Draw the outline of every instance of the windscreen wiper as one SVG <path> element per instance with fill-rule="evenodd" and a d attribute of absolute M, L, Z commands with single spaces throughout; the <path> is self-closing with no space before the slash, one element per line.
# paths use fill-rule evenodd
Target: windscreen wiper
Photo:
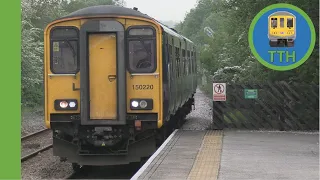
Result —
<path fill-rule="evenodd" d="M 74 60 L 75 61 L 76 61 L 76 57 L 75 59 L 76 55 L 75 51 L 69 40 L 65 40 L 67 43 L 69 47 L 72 51 Z M 75 63 L 76 62 L 74 62 L 74 63 Z"/>

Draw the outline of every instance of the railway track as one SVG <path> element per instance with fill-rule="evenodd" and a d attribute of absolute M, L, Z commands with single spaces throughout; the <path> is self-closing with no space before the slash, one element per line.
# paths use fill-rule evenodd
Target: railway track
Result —
<path fill-rule="evenodd" d="M 52 144 L 48 145 L 36 151 L 24 156 L 24 157 L 21 158 L 21 162 L 25 161 L 35 156 L 41 152 L 45 151 L 51 148 L 52 148 Z"/>
<path fill-rule="evenodd" d="M 21 162 L 23 162 L 39 154 L 40 153 L 49 149 L 52 148 L 52 139 L 51 141 L 52 136 L 51 131 L 48 129 L 44 129 L 33 133 L 29 134 L 21 138 L 21 142 L 22 146 L 21 151 L 22 159 L 21 157 Z"/>
<path fill-rule="evenodd" d="M 22 137 L 21 140 L 25 140 L 34 136 L 40 134 L 44 132 L 49 131 L 49 129 L 42 129 L 42 130 L 32 133 L 29 134 Z"/>

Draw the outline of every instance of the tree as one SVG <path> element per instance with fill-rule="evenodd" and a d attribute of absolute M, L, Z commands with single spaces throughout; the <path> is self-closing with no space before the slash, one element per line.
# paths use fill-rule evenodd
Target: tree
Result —
<path fill-rule="evenodd" d="M 21 2 L 22 8 L 22 23 L 21 32 L 22 36 L 21 47 L 22 54 L 21 61 L 22 59 L 21 69 L 22 83 L 21 81 L 22 87 L 22 103 L 30 106 L 41 103 L 41 98 L 40 98 L 42 94 L 38 87 L 42 84 L 42 63 L 43 43 L 38 40 L 41 29 L 37 28 L 31 23 L 32 19 L 38 19 L 36 12 L 29 0 L 24 0 Z"/>
<path fill-rule="evenodd" d="M 289 3 L 297 6 L 304 10 L 311 18 L 317 30 L 319 27 L 319 11 L 318 7 L 319 3 L 317 0 L 303 0 L 299 1 L 295 0 L 248 0 L 244 1 L 240 0 L 199 0 L 198 5 L 187 14 L 185 19 L 175 27 L 178 31 L 195 42 L 200 52 L 200 57 L 201 67 L 205 69 L 214 80 L 222 80 L 228 82 L 245 83 L 259 83 L 267 81 L 278 81 L 283 80 L 293 82 L 314 82 L 318 84 L 319 73 L 318 54 L 319 50 L 318 39 L 314 51 L 308 61 L 298 68 L 290 71 L 282 72 L 275 71 L 268 69 L 263 66 L 255 59 L 251 53 L 247 39 L 248 35 L 248 31 L 252 20 L 260 10 L 269 5 L 277 3 Z M 207 35 L 204 31 L 205 26 L 211 28 L 214 32 L 213 38 Z"/>
<path fill-rule="evenodd" d="M 117 5 L 121 5 L 125 4 L 120 0 L 117 0 L 116 2 L 112 0 L 69 0 L 64 0 L 62 8 L 67 12 L 70 13 L 78 10 L 84 8 L 92 6 L 101 5 L 115 5 L 117 2 Z"/>

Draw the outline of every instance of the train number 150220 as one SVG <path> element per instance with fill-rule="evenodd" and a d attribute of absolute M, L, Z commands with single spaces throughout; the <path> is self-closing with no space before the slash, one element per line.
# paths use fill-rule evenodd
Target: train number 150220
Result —
<path fill-rule="evenodd" d="M 133 90 L 152 90 L 153 89 L 153 85 L 133 85 L 132 88 L 133 86 Z"/>

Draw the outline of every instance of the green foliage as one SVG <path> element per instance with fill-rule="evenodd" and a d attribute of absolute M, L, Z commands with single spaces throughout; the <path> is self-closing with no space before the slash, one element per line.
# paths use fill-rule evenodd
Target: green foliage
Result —
<path fill-rule="evenodd" d="M 31 23 L 31 19 L 36 18 L 36 10 L 31 7 L 33 6 L 25 1 L 22 1 L 22 26 L 21 31 L 22 37 L 21 46 L 22 56 L 21 72 L 22 80 L 21 84 L 22 98 L 22 103 L 29 106 L 32 106 L 38 103 L 40 103 L 39 98 L 31 98 L 35 96 L 37 97 L 41 97 L 42 93 L 37 90 L 37 87 L 42 84 L 42 66 L 43 62 L 41 57 L 43 53 L 43 43 L 39 41 L 39 32 L 41 32 L 41 29 L 34 27 Z"/>
<path fill-rule="evenodd" d="M 69 0 L 63 0 L 62 7 L 66 12 L 73 12 L 83 8 L 92 6 L 101 5 L 113 5 L 116 3 L 112 0 Z"/>
<path fill-rule="evenodd" d="M 281 81 L 314 83 L 318 84 L 319 72 L 318 56 L 319 52 L 318 37 L 317 39 L 316 46 L 312 55 L 307 62 L 296 69 L 285 72 L 281 72 L 268 69 L 262 65 L 252 56 L 247 39 L 249 27 L 256 14 L 266 6 L 277 3 L 287 3 L 292 4 L 301 8 L 309 15 L 313 22 L 316 29 L 319 29 L 319 0 L 229 0 L 199 0 L 198 5 L 188 13 L 184 21 L 179 23 L 175 28 L 181 33 L 192 40 L 196 43 L 200 52 L 200 59 L 202 70 L 208 72 L 209 81 L 210 85 L 212 80 L 219 81 L 242 83 L 262 83 L 266 81 Z M 213 37 L 208 36 L 204 30 L 205 26 L 211 28 L 214 32 Z"/>

